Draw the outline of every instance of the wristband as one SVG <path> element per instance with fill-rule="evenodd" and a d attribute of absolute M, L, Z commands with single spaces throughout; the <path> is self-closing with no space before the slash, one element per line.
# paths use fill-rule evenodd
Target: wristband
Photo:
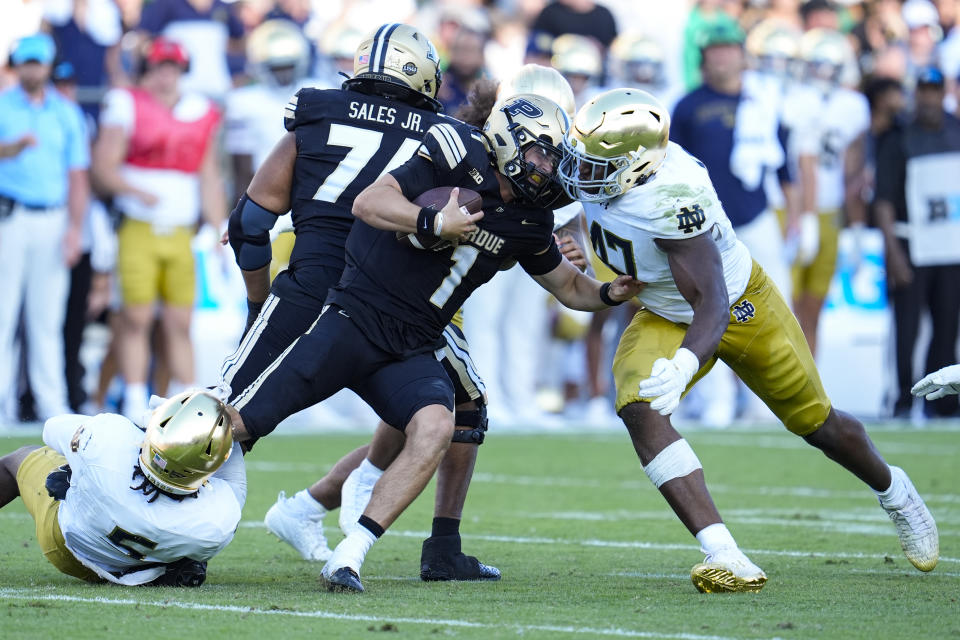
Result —
<path fill-rule="evenodd" d="M 428 237 L 436 237 L 435 228 L 435 219 L 439 211 L 426 207 L 422 207 L 418 215 L 416 224 L 417 230 L 417 234 Z"/>
<path fill-rule="evenodd" d="M 607 282 L 602 284 L 599 291 L 599 295 L 602 302 L 608 306 L 616 306 L 621 304 L 625 301 L 614 301 L 609 295 L 609 290 L 612 284 L 613 283 Z"/>

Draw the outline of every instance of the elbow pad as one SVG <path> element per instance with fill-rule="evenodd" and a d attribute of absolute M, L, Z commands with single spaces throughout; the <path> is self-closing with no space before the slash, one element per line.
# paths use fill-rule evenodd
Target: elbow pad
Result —
<path fill-rule="evenodd" d="M 269 233 L 279 217 L 279 214 L 266 210 L 244 194 L 230 215 L 228 226 L 229 243 L 234 252 L 237 263 L 243 271 L 255 271 L 269 264 L 272 258 Z"/>

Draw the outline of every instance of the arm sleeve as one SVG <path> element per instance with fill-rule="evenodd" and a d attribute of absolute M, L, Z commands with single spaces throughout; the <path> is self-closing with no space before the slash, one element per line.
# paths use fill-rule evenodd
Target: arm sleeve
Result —
<path fill-rule="evenodd" d="M 212 475 L 227 482 L 236 497 L 241 509 L 245 503 L 245 499 L 247 494 L 247 484 L 245 470 L 245 465 L 241 448 L 239 443 L 234 442 L 228 460 Z"/>
<path fill-rule="evenodd" d="M 518 262 L 525 271 L 532 276 L 538 276 L 548 273 L 554 269 L 562 262 L 563 258 L 555 242 L 551 240 L 548 247 L 539 253 L 527 255 L 519 258 Z"/>

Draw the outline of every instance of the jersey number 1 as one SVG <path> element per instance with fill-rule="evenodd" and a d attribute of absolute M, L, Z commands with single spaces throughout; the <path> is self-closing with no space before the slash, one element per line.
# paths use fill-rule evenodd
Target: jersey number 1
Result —
<path fill-rule="evenodd" d="M 350 150 L 319 187 L 312 199 L 335 203 L 345 189 L 352 183 L 380 149 L 384 133 L 378 131 L 334 123 L 330 125 L 327 144 L 331 146 L 345 147 Z M 377 178 L 399 166 L 414 154 L 420 142 L 411 138 L 406 138 Z"/>

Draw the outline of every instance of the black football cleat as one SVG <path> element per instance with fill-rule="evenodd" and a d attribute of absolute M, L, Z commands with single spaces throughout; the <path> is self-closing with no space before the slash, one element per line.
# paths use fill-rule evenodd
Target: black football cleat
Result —
<path fill-rule="evenodd" d="M 335 571 L 330 577 L 324 576 L 327 586 L 328 591 L 342 593 L 361 593 L 365 591 L 357 573 L 351 567 L 343 567 Z"/>
<path fill-rule="evenodd" d="M 460 538 L 458 534 L 448 536 L 435 536 L 425 540 L 422 547 L 420 578 L 424 581 L 495 581 L 500 580 L 502 576 L 500 570 L 495 567 L 483 564 L 475 557 L 466 555 L 461 552 Z"/>

